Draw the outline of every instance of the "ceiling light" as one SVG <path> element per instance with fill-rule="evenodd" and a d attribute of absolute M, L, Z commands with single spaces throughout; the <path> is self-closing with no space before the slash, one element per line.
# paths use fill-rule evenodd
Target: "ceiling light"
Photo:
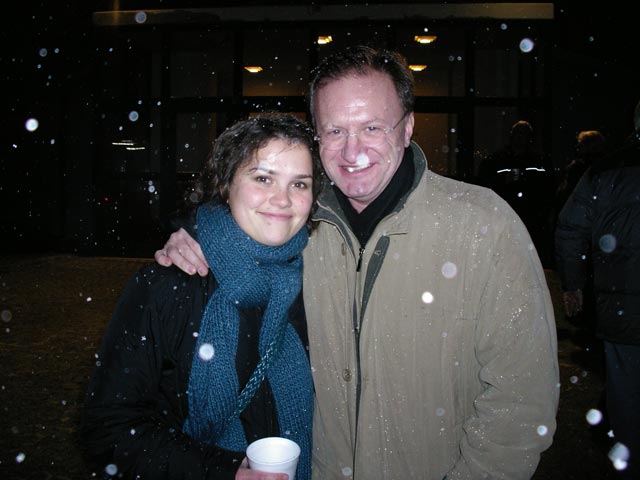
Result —
<path fill-rule="evenodd" d="M 252 73 L 257 73 L 263 70 L 263 68 L 259 66 L 245 66 L 244 69 L 249 72 Z"/>
<path fill-rule="evenodd" d="M 321 45 L 325 45 L 332 42 L 333 41 L 332 36 L 328 35 L 330 36 L 318 36 L 317 41 L 318 44 Z"/>
<path fill-rule="evenodd" d="M 410 66 L 409 64 L 409 69 L 416 72 L 420 72 L 426 69 L 427 67 L 427 65 L 421 64 L 411 64 Z"/>
<path fill-rule="evenodd" d="M 421 44 L 429 44 L 434 42 L 437 38 L 437 36 L 433 35 L 415 35 L 414 37 L 414 41 Z"/>

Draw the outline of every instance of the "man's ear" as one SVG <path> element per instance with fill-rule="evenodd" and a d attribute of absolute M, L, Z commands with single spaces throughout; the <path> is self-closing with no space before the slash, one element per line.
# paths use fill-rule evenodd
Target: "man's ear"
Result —
<path fill-rule="evenodd" d="M 414 125 L 415 121 L 413 112 L 410 112 L 407 116 L 405 123 L 404 132 L 404 144 L 405 148 L 409 147 L 413 133 Z"/>

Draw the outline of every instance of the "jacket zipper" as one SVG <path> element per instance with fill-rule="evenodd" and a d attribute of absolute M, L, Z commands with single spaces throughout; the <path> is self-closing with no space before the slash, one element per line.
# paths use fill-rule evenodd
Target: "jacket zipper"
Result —
<path fill-rule="evenodd" d="M 374 253 L 367 267 L 366 277 L 364 282 L 363 289 L 356 288 L 356 295 L 353 313 L 355 343 L 356 365 L 355 379 L 356 383 L 356 414 L 355 437 L 353 456 L 353 461 L 352 478 L 356 479 L 356 459 L 358 448 L 358 435 L 359 413 L 361 397 L 362 380 L 360 358 L 360 344 L 361 324 L 373 283 L 382 266 L 382 262 L 385 257 L 390 241 L 389 236 L 381 236 L 376 243 Z M 356 283 L 359 287 L 362 283 L 359 277 L 361 270 L 365 248 L 360 247 L 356 271 L 357 273 Z M 359 302 L 360 308 L 355 307 Z"/>
<path fill-rule="evenodd" d="M 359 256 L 357 264 L 356 272 L 360 272 L 361 270 L 362 260 L 365 249 L 364 247 L 360 247 L 359 252 Z"/>
<path fill-rule="evenodd" d="M 356 383 L 356 419 L 352 465 L 352 478 L 356 478 L 356 459 L 358 446 L 358 433 L 359 413 L 361 389 L 360 347 L 360 323 L 359 318 L 361 314 L 354 304 L 353 316 L 354 332 L 355 340 L 356 370 L 354 373 L 354 379 Z M 362 265 L 363 258 L 365 251 L 365 247 L 360 247 L 356 269 L 357 276 L 360 274 Z M 356 297 L 354 301 L 357 303 L 361 303 L 362 292 L 360 292 L 359 288 L 356 288 Z M 360 284 L 360 280 L 357 277 L 356 282 L 357 286 Z"/>

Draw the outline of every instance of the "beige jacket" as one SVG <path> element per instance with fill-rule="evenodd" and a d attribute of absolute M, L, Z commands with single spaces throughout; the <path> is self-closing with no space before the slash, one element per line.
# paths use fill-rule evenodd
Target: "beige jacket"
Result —
<path fill-rule="evenodd" d="M 527 479 L 535 472 L 541 452 L 552 444 L 559 391 L 556 333 L 551 301 L 541 265 L 526 229 L 507 204 L 490 190 L 442 177 L 427 170 L 424 153 L 413 143 L 410 150 L 416 167 L 416 181 L 403 207 L 380 222 L 363 251 L 359 270 L 359 243 L 348 228 L 332 190 L 325 189 L 316 218 L 321 221 L 305 252 L 304 298 L 309 332 L 310 354 L 316 392 L 314 420 L 314 480 L 334 479 L 389 480 L 494 479 Z"/>

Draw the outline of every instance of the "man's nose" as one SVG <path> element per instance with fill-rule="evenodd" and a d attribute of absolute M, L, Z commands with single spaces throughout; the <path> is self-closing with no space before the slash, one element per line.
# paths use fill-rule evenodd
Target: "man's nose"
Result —
<path fill-rule="evenodd" d="M 360 141 L 359 134 L 354 132 L 355 133 L 348 133 L 345 139 L 345 143 L 342 150 L 343 157 L 349 162 L 354 163 L 357 161 L 358 154 L 362 151 L 362 142 Z"/>

